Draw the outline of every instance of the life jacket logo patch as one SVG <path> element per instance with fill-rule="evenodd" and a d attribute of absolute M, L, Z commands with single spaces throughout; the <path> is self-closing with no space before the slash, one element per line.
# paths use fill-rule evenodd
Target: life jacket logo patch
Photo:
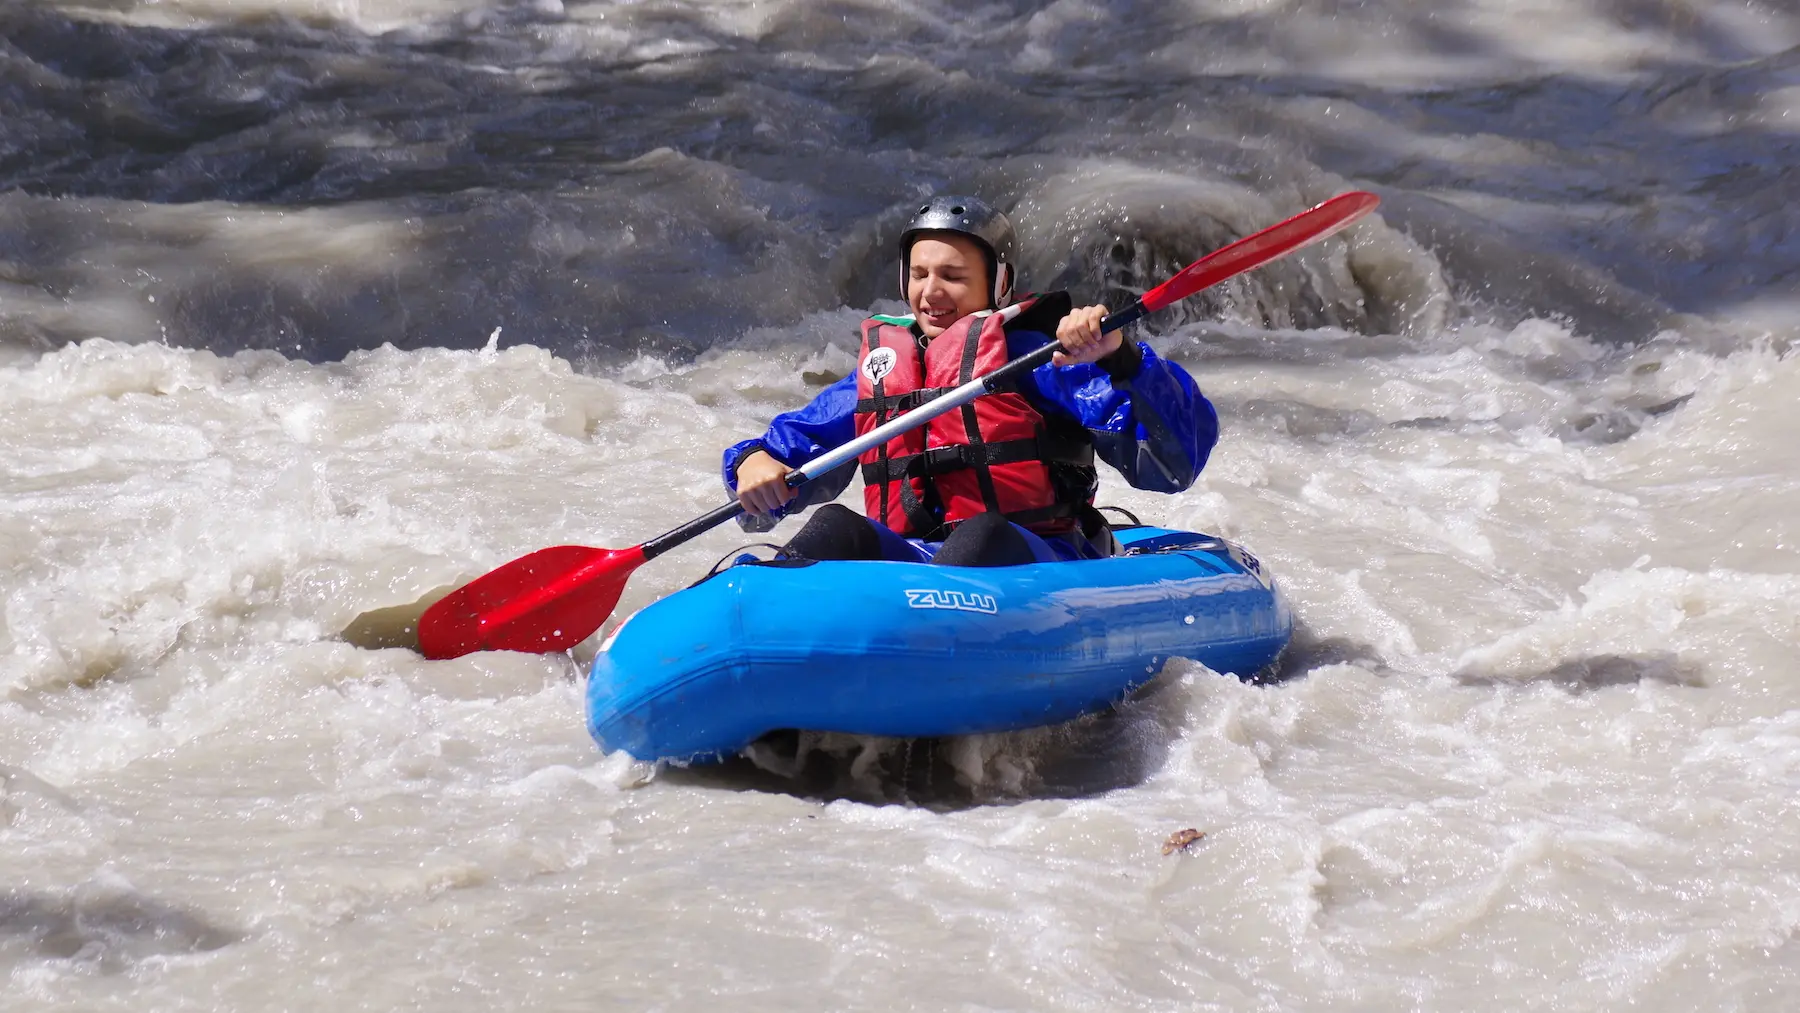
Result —
<path fill-rule="evenodd" d="M 898 356 L 894 349 L 887 347 L 873 349 L 862 363 L 860 368 L 863 375 L 872 383 L 878 383 L 896 367 Z"/>
<path fill-rule="evenodd" d="M 916 609 L 931 609 L 950 610 L 989 614 L 997 614 L 997 602 L 995 596 L 940 589 L 905 589 L 909 607 Z"/>

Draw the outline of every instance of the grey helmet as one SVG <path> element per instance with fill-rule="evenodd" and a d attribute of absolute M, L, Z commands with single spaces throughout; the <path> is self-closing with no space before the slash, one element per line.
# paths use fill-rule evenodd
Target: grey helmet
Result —
<path fill-rule="evenodd" d="M 978 198 L 966 196 L 938 196 L 919 207 L 907 224 L 900 238 L 900 283 L 902 299 L 907 298 L 911 247 L 920 235 L 932 232 L 952 232 L 967 236 L 977 241 L 988 255 L 990 276 L 993 280 L 992 305 L 996 309 L 1004 307 L 1010 299 L 1015 281 L 1016 238 L 1013 226 L 1006 216 Z"/>

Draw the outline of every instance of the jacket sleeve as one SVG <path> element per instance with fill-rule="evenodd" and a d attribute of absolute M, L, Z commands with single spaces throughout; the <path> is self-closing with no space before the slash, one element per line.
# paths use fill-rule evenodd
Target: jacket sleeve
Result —
<path fill-rule="evenodd" d="M 729 495 L 736 496 L 736 468 L 743 457 L 760 448 L 791 469 L 849 442 L 855 435 L 854 411 L 857 398 L 857 376 L 853 373 L 822 390 L 807 406 L 775 416 L 762 436 L 737 443 L 725 450 L 722 462 L 722 477 Z M 773 528 L 778 520 L 812 506 L 832 501 L 848 487 L 857 467 L 854 461 L 820 477 L 797 490 L 797 497 L 776 515 L 765 517 L 746 513 L 736 518 L 743 530 L 762 533 Z"/>
<path fill-rule="evenodd" d="M 1040 412 L 1056 412 L 1076 419 L 1091 435 L 1097 456 L 1122 474 L 1132 488 L 1176 494 L 1190 487 L 1203 469 L 1218 438 L 1217 411 L 1183 367 L 1159 357 L 1144 343 L 1124 342 L 1118 351 L 1097 363 L 1058 367 L 1047 363 L 1032 372 L 1023 387 Z M 1034 331 L 1009 334 L 1009 353 L 1016 357 L 1051 341 L 1050 336 Z"/>

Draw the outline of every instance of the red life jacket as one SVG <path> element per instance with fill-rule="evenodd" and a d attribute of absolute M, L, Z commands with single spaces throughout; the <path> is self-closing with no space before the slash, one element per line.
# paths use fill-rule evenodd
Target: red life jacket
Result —
<path fill-rule="evenodd" d="M 905 536 L 939 539 L 960 521 L 987 511 L 999 511 L 1009 519 L 1040 534 L 1065 535 L 1076 529 L 1076 509 L 1086 502 L 1086 482 L 1053 482 L 1051 464 L 1067 464 L 1092 471 L 1093 447 L 1084 430 L 1050 432 L 1044 417 L 1018 392 L 987 393 L 861 455 L 866 514 Z M 983 313 L 964 318 L 921 348 L 921 340 L 905 318 L 874 317 L 863 323 L 855 424 L 858 435 L 1008 362 L 1006 326 L 996 314 Z"/>

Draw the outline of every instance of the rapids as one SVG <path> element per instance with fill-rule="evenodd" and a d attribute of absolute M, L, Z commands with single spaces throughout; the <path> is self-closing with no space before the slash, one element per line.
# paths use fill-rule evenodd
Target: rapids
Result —
<path fill-rule="evenodd" d="M 1010 0 L 957 5 L 936 0 L 0 0 L 0 966 L 6 1009 L 1283 1010 L 1788 1010 L 1800 975 L 1800 455 L 1800 19 L 1785 0 Z M 582 730 L 581 681 L 593 641 L 566 657 L 484 654 L 431 663 L 399 645 L 421 602 L 516 556 L 554 543 L 629 546 L 722 502 L 717 452 L 852 367 L 856 321 L 894 303 L 892 244 L 909 203 L 937 190 L 984 192 L 1020 223 L 1026 286 L 1121 302 L 1214 247 L 1353 187 L 1380 193 L 1382 209 L 1349 232 L 1164 313 L 1140 335 L 1191 370 L 1220 410 L 1225 437 L 1193 491 L 1165 498 L 1103 480 L 1101 502 L 1247 543 L 1280 579 L 1302 625 L 1279 680 L 1251 685 L 1178 663 L 1115 712 L 1055 729 L 929 744 L 787 736 L 717 769 L 660 768 L 600 753 Z M 640 569 L 614 619 L 685 585 L 749 537 L 727 526 Z"/>

